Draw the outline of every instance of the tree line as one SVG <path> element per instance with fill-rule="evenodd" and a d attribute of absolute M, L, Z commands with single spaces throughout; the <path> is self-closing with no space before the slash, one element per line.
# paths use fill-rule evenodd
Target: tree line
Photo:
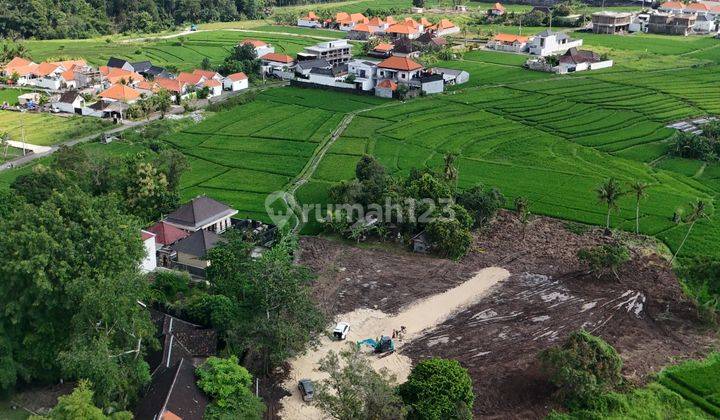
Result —
<path fill-rule="evenodd" d="M 300 0 L 116 0 L 38 0 L 24 1 L 0 0 L 0 37 L 13 39 L 20 38 L 52 39 L 57 38 L 85 38 L 121 32 L 155 32 L 171 28 L 181 24 L 248 19 L 258 19 L 266 16 L 272 6 L 312 3 L 314 1 Z"/>

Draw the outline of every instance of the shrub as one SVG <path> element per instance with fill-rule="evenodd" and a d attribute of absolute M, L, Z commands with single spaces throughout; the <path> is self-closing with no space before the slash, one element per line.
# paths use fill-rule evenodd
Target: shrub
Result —
<path fill-rule="evenodd" d="M 455 360 L 434 358 L 421 362 L 412 369 L 407 381 L 399 386 L 398 391 L 403 400 L 409 406 L 409 413 L 408 418 L 413 419 L 437 420 L 444 419 L 471 419 L 474 400 L 472 381 L 467 371 Z"/>
<path fill-rule="evenodd" d="M 543 370 L 549 375 L 549 380 L 558 388 L 556 395 L 568 408 L 580 408 L 593 406 L 598 397 L 616 389 L 622 382 L 621 370 L 622 366 L 622 361 L 615 349 L 599 337 L 594 336 L 583 330 L 572 332 L 562 347 L 551 348 L 541 352 L 540 359 Z"/>
<path fill-rule="evenodd" d="M 629 260 L 630 256 L 627 248 L 620 244 L 614 244 L 612 245 L 604 245 L 591 248 L 585 248 L 578 251 L 578 259 L 588 265 L 590 272 L 595 273 L 597 279 L 599 279 L 609 271 L 619 280 L 617 269 Z"/>
<path fill-rule="evenodd" d="M 462 192 L 458 198 L 458 203 L 466 209 L 474 219 L 474 226 L 478 227 L 486 225 L 494 218 L 505 203 L 505 198 L 500 191 L 494 188 L 490 189 L 485 189 L 482 185 L 478 185 Z"/>
<path fill-rule="evenodd" d="M 165 302 L 173 302 L 177 299 L 179 294 L 188 292 L 189 288 L 190 278 L 188 274 L 184 273 L 168 271 L 160 271 L 155 274 L 154 280 L 150 287 L 156 294 L 156 298 Z"/>
<path fill-rule="evenodd" d="M 203 417 L 210 420 L 235 418 L 242 419 L 261 419 L 266 407 L 259 398 L 253 395 L 251 388 L 253 384 L 253 379 L 250 373 L 243 367 L 239 365 L 237 357 L 232 356 L 226 359 L 211 357 L 202 365 L 195 370 L 199 379 L 197 383 L 204 393 L 212 397 L 212 402 L 207 407 Z"/>

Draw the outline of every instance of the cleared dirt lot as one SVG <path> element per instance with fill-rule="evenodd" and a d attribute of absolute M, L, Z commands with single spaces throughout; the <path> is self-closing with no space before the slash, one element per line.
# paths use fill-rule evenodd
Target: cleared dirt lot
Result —
<path fill-rule="evenodd" d="M 523 239 L 520 226 L 512 215 L 504 214 L 489 230 L 478 234 L 473 252 L 460 262 L 413 254 L 387 244 L 357 246 L 324 238 L 303 238 L 301 261 L 320 274 L 314 293 L 325 310 L 333 316 L 360 308 L 370 308 L 393 314 L 415 301 L 450 289 L 467 280 L 482 268 L 496 266 L 506 268 L 512 274 L 487 296 L 449 319 L 430 332 L 403 346 L 400 352 L 416 362 L 428 357 L 456 358 L 468 369 L 473 377 L 476 393 L 475 414 L 480 417 L 543 417 L 553 406 L 550 398 L 552 389 L 539 372 L 536 357 L 538 351 L 561 342 L 573 329 L 584 328 L 601 336 L 617 348 L 625 361 L 624 375 L 640 384 L 651 373 L 678 359 L 705 354 L 713 338 L 697 329 L 695 309 L 683 296 L 677 281 L 664 260 L 641 250 L 633 250 L 633 261 L 621 268 L 620 280 L 600 279 L 585 275 L 575 256 L 579 248 L 613 241 L 597 229 L 578 234 L 568 231 L 562 222 L 544 218 L 535 218 Z"/>

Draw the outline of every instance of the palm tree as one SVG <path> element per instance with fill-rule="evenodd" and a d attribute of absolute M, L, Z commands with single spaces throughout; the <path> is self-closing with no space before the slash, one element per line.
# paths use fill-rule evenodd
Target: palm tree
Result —
<path fill-rule="evenodd" d="M 630 184 L 630 190 L 634 193 L 636 200 L 636 227 L 635 231 L 638 235 L 639 231 L 640 201 L 647 196 L 647 190 L 650 186 L 649 184 L 642 181 L 635 181 Z"/>
<path fill-rule="evenodd" d="M 444 168 L 444 173 L 446 180 L 453 182 L 457 181 L 458 176 L 458 172 L 455 166 L 455 162 L 457 158 L 457 155 L 453 153 L 449 153 L 444 156 L 445 167 Z"/>
<path fill-rule="evenodd" d="M 706 210 L 706 204 L 703 200 L 699 200 L 696 202 L 691 204 L 692 209 L 686 221 L 690 223 L 688 230 L 682 241 L 672 258 L 670 263 L 672 264 L 681 250 L 690 234 L 696 222 L 699 220 L 707 217 Z"/>
<path fill-rule="evenodd" d="M 617 201 L 624 193 L 621 189 L 620 185 L 614 178 L 610 178 L 599 186 L 596 190 L 598 201 L 601 203 L 606 204 L 608 209 L 606 219 L 606 229 L 610 230 L 610 223 L 611 211 L 618 208 Z"/>

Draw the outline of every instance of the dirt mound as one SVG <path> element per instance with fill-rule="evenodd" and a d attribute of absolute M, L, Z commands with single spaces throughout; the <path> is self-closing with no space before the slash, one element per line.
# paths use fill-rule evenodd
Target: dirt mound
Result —
<path fill-rule="evenodd" d="M 359 247 L 323 238 L 303 238 L 301 262 L 308 265 L 319 274 L 314 296 L 328 313 L 334 315 L 362 308 L 377 309 L 386 313 L 396 313 L 405 305 L 452 288 L 468 279 L 481 268 L 495 266 L 506 268 L 512 274 L 488 296 L 447 320 L 429 333 L 405 345 L 401 352 L 416 362 L 430 356 L 458 359 L 472 374 L 476 393 L 475 414 L 481 417 L 543 417 L 552 407 L 552 388 L 539 371 L 536 355 L 540 350 L 559 343 L 574 329 L 584 328 L 602 337 L 616 347 L 625 361 L 623 374 L 639 384 L 651 373 L 680 358 L 695 357 L 705 353 L 713 338 L 696 330 L 696 313 L 690 302 L 684 298 L 677 280 L 666 261 L 645 252 L 633 251 L 633 260 L 621 268 L 619 281 L 586 276 L 576 256 L 580 248 L 613 242 L 600 229 L 567 229 L 563 222 L 547 218 L 535 218 L 524 233 L 512 214 L 503 213 L 490 229 L 477 234 L 474 250 L 459 263 L 407 252 L 388 244 L 364 244 Z"/>

